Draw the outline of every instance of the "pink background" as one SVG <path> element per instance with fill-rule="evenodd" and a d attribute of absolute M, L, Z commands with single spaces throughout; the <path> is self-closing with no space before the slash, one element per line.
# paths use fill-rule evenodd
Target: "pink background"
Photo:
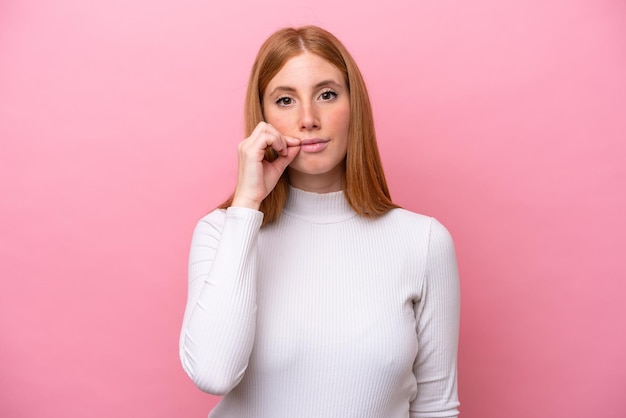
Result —
<path fill-rule="evenodd" d="M 204 417 L 217 399 L 198 391 L 182 372 L 176 351 L 186 292 L 186 264 L 191 232 L 196 220 L 220 202 L 234 186 L 237 142 L 241 140 L 243 94 L 252 60 L 263 39 L 280 26 L 314 23 L 326 27 L 344 41 L 362 67 L 373 100 L 381 150 L 393 196 L 404 207 L 438 217 L 455 236 L 462 281 L 462 324 L 460 350 L 460 393 L 463 418 L 591 417 L 618 418 L 626 411 L 626 264 L 624 255 L 626 226 L 626 3 L 620 0 L 418 1 L 236 1 L 94 0 L 0 1 L 0 417 Z"/>

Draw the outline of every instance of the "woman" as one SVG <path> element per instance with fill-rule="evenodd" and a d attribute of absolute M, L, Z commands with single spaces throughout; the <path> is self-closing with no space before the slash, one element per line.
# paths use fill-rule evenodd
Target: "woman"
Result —
<path fill-rule="evenodd" d="M 184 369 L 199 388 L 212 394 L 225 395 L 209 417 L 250 417 L 381 418 L 450 417 L 458 415 L 456 364 L 459 318 L 459 284 L 453 243 L 446 229 L 434 219 L 398 208 L 391 201 L 377 149 L 370 103 L 360 72 L 348 52 L 334 36 L 319 28 L 311 26 L 277 31 L 262 45 L 251 73 L 246 100 L 246 129 L 248 136 L 239 146 L 239 166 L 236 190 L 230 200 L 198 222 L 192 240 L 189 269 L 189 292 L 180 341 L 180 354 Z"/>

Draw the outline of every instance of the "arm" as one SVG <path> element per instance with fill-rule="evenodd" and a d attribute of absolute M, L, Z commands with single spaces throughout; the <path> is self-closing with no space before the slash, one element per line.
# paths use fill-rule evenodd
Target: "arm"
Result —
<path fill-rule="evenodd" d="M 457 354 L 460 312 L 460 291 L 457 264 L 453 242 L 449 232 L 437 221 L 433 219 L 431 226 L 425 276 L 421 299 L 416 306 L 416 321 L 419 350 L 414 366 L 414 371 L 417 382 L 417 395 L 410 407 L 410 418 L 456 417 L 458 413 L 457 374 Z"/>
<path fill-rule="evenodd" d="M 298 139 L 284 136 L 269 124 L 260 121 L 249 137 L 239 144 L 238 179 L 231 206 L 225 211 L 216 210 L 201 220 L 194 231 L 189 259 L 189 289 L 179 346 L 181 361 L 184 369 L 197 386 L 204 391 L 218 395 L 226 394 L 242 380 L 253 347 L 256 325 L 256 267 L 257 239 L 264 215 L 258 210 L 262 201 L 273 189 L 283 172 L 300 150 Z M 270 162 L 263 157 L 268 148 L 272 148 L 277 156 Z"/>
<path fill-rule="evenodd" d="M 263 216 L 261 212 L 245 208 L 231 207 L 225 211 L 217 210 L 200 220 L 195 229 L 190 249 L 188 295 L 180 338 L 179 353 L 184 370 L 201 390 L 218 395 L 224 395 L 240 382 L 245 372 L 253 345 L 256 323 L 256 252 L 257 238 Z"/>

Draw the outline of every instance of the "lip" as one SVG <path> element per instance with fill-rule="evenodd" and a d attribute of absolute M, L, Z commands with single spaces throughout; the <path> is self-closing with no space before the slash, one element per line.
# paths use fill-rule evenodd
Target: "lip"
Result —
<path fill-rule="evenodd" d="M 323 151 L 327 146 L 330 140 L 326 139 L 318 138 L 310 138 L 301 140 L 300 147 L 301 152 L 311 153 L 315 153 Z"/>

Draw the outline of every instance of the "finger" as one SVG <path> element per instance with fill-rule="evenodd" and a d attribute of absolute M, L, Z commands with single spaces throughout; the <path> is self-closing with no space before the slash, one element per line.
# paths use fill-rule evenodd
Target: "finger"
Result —
<path fill-rule="evenodd" d="M 287 149 L 289 146 L 288 140 L 276 131 L 277 132 L 264 132 L 261 136 L 259 146 L 264 149 L 269 148 L 273 149 L 278 155 L 285 156 L 287 155 Z"/>
<path fill-rule="evenodd" d="M 285 157 L 289 154 L 287 148 L 291 147 L 300 146 L 300 139 L 282 134 L 272 126 L 268 124 L 266 132 L 277 135 L 272 141 L 272 143 L 267 145 L 273 149 L 281 156 Z"/>
<path fill-rule="evenodd" d="M 282 135 L 277 129 L 270 124 L 266 123 L 264 132 L 270 136 L 266 140 L 266 146 L 270 147 L 276 151 L 279 155 L 283 156 L 287 156 L 287 148 L 289 145 L 289 141 L 286 136 Z"/>
<path fill-rule="evenodd" d="M 272 127 L 262 122 L 256 126 L 251 135 L 239 144 L 240 152 L 245 155 L 252 156 L 254 155 L 254 160 L 261 161 L 264 157 L 266 149 L 271 148 L 284 155 L 284 149 L 286 149 L 288 145 L 286 139 L 282 138 L 279 132 Z"/>
<path fill-rule="evenodd" d="M 288 155 L 287 147 L 297 146 L 301 143 L 299 139 L 281 134 L 277 129 L 270 124 L 261 121 L 255 128 L 249 139 L 250 144 L 257 152 L 262 151 L 264 152 L 267 147 L 272 148 L 279 155 L 284 157 Z"/>
<path fill-rule="evenodd" d="M 287 146 L 286 140 L 285 140 L 280 132 L 270 124 L 265 122 L 259 122 L 249 137 L 249 138 L 258 150 L 263 150 L 268 147 L 271 147 L 277 151 L 281 150 Z"/>
<path fill-rule="evenodd" d="M 300 145 L 295 145 L 285 149 L 287 154 L 283 155 L 280 155 L 271 163 L 278 171 L 282 173 L 287 167 L 296 157 L 300 151 Z"/>
<path fill-rule="evenodd" d="M 292 137 L 286 136 L 284 136 L 285 139 L 288 147 L 299 146 L 301 141 L 300 139 Z"/>
<path fill-rule="evenodd" d="M 257 138 L 264 132 L 268 131 L 268 126 L 271 126 L 264 122 L 263 121 L 258 123 L 247 139 Z"/>

